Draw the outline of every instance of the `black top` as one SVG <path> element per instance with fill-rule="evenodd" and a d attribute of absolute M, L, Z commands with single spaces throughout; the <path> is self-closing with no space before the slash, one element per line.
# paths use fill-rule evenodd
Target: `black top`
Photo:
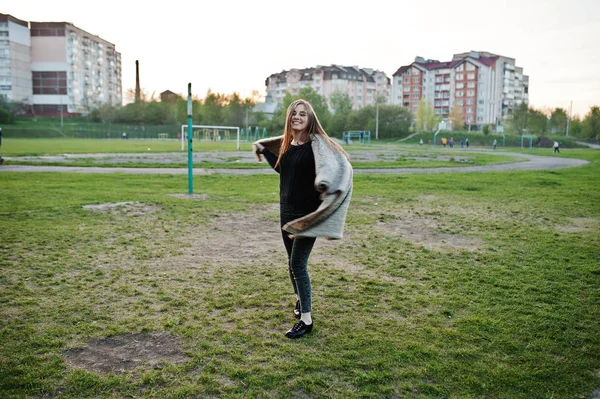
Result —
<path fill-rule="evenodd" d="M 263 154 L 269 163 L 280 175 L 280 204 L 290 206 L 295 209 L 309 213 L 317 209 L 321 202 L 319 197 L 320 193 L 315 189 L 314 184 L 316 176 L 314 155 L 310 141 L 301 145 L 291 145 L 287 152 L 283 155 L 279 164 L 275 169 L 277 157 L 265 147 Z"/>

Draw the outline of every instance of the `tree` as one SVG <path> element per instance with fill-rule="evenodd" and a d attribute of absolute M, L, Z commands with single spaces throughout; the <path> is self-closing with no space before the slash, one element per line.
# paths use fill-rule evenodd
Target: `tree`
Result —
<path fill-rule="evenodd" d="M 416 119 L 416 126 L 417 130 L 428 131 L 433 130 L 435 123 L 435 115 L 432 107 L 428 101 L 424 99 L 420 99 L 417 110 Z"/>
<path fill-rule="evenodd" d="M 513 130 L 520 135 L 523 135 L 526 130 L 528 125 L 529 113 L 529 106 L 525 103 L 520 103 L 514 110 L 510 120 L 509 119 L 509 124 L 512 129 Z"/>
<path fill-rule="evenodd" d="M 218 93 L 214 93 L 209 89 L 205 98 L 204 97 L 203 106 L 201 109 L 203 116 L 203 124 L 212 125 L 219 125 L 223 124 L 224 117 L 223 112 L 224 107 L 228 104 L 228 100 L 226 96 L 222 94 Z"/>
<path fill-rule="evenodd" d="M 584 119 L 582 123 L 582 138 L 600 139 L 600 107 L 596 106 L 591 106 L 590 110 Z"/>
<path fill-rule="evenodd" d="M 463 111 L 462 107 L 455 103 L 452 108 L 449 115 L 449 121 L 453 130 L 461 129 L 464 127 L 465 121 L 464 123 Z"/>
<path fill-rule="evenodd" d="M 576 137 L 580 137 L 582 132 L 582 122 L 579 117 L 580 116 L 574 115 L 576 116 L 572 116 L 569 122 L 568 129 L 568 134 Z"/>
<path fill-rule="evenodd" d="M 11 104 L 5 101 L 3 97 L 1 95 L 0 97 L 0 123 L 9 124 L 11 124 L 15 122 L 15 120 L 14 116 L 11 111 Z"/>
<path fill-rule="evenodd" d="M 347 93 L 335 92 L 330 96 L 330 101 L 334 112 L 330 119 L 328 127 L 328 133 L 334 135 L 340 134 L 347 129 L 346 128 L 348 118 L 352 111 L 352 101 Z"/>
<path fill-rule="evenodd" d="M 555 108 L 551 113 L 550 119 L 548 125 L 550 133 L 562 133 L 566 132 L 566 128 L 568 116 L 566 111 L 561 108 Z"/>
<path fill-rule="evenodd" d="M 548 121 L 548 117 L 541 111 L 531 108 L 528 112 L 528 119 L 527 128 L 529 133 L 543 136 L 547 129 Z"/>
<path fill-rule="evenodd" d="M 411 123 L 412 125 L 412 114 L 405 108 L 398 105 L 379 105 L 379 138 L 405 137 L 409 134 Z M 374 131 L 374 125 L 375 121 L 373 121 L 373 127 L 368 130 Z"/>
<path fill-rule="evenodd" d="M 352 110 L 352 101 L 347 93 L 335 92 L 331 95 L 330 100 L 334 113 L 334 115 L 337 114 L 349 115 Z"/>

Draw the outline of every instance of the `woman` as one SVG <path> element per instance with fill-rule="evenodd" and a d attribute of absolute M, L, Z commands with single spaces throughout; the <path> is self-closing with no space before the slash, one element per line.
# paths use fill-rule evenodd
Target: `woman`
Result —
<path fill-rule="evenodd" d="M 288 256 L 288 270 L 296 298 L 294 314 L 299 320 L 285 335 L 289 338 L 298 338 L 311 332 L 313 328 L 312 311 L 312 289 L 308 269 L 308 259 L 317 237 L 336 239 L 342 238 L 344 224 L 352 190 L 352 168 L 348 160 L 348 155 L 341 146 L 332 140 L 323 129 L 310 103 L 305 100 L 297 100 L 288 107 L 283 136 L 260 140 L 252 144 L 259 161 L 262 153 L 270 164 L 280 175 L 280 222 L 283 240 Z"/>

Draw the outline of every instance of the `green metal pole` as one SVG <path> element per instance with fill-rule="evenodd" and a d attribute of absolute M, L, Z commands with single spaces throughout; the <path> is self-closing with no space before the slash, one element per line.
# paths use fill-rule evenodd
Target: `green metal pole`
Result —
<path fill-rule="evenodd" d="M 188 100 L 187 104 L 188 122 L 188 127 L 187 131 L 188 139 L 188 193 L 193 195 L 193 167 L 192 134 L 192 104 L 191 83 L 188 83 Z"/>

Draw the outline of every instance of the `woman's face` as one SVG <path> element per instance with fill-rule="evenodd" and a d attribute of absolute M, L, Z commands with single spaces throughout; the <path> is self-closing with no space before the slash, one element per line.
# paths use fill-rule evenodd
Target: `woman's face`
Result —
<path fill-rule="evenodd" d="M 294 131 L 298 133 L 301 133 L 305 131 L 308 125 L 308 111 L 305 105 L 301 103 L 296 106 L 291 115 L 291 126 Z"/>

